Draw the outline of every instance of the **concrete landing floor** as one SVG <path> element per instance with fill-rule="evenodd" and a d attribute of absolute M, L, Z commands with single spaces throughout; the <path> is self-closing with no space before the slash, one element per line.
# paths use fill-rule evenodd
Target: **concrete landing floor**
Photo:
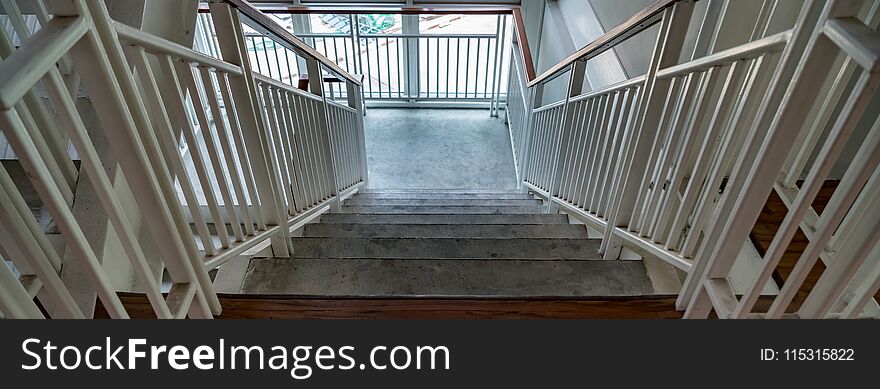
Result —
<path fill-rule="evenodd" d="M 491 118 L 486 109 L 392 109 L 370 108 L 365 118 L 365 130 L 371 189 L 463 189 L 504 190 L 517 188 L 508 130 L 500 118 Z"/>

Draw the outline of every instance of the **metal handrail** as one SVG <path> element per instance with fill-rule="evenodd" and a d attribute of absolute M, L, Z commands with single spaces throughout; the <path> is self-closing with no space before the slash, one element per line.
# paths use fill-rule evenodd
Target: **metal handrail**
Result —
<path fill-rule="evenodd" d="M 530 82 L 535 79 L 536 75 L 534 64 L 526 31 L 523 17 L 519 8 L 512 10 L 513 24 L 516 34 L 520 57 L 527 81 Z"/>
<path fill-rule="evenodd" d="M 240 14 L 253 23 L 247 25 L 265 34 L 278 39 L 280 44 L 293 51 L 299 55 L 316 60 L 332 72 L 347 80 L 358 86 L 362 86 L 360 80 L 340 67 L 334 62 L 317 51 L 298 38 L 271 19 L 268 15 L 255 7 L 250 2 L 243 0 L 223 0 L 239 10 Z"/>

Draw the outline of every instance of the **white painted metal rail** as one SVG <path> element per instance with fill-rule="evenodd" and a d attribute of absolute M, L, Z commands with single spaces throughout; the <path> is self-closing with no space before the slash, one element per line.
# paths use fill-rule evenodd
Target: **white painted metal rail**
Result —
<path fill-rule="evenodd" d="M 0 128 L 31 182 L 14 181 L 5 168 L 0 168 L 0 256 L 14 266 L 0 266 L 0 313 L 9 318 L 91 317 L 94 307 L 82 293 L 93 291 L 111 318 L 129 317 L 101 260 L 106 248 L 95 243 L 75 201 L 89 185 L 99 200 L 92 212 L 103 212 L 136 278 L 136 290 L 145 292 L 158 318 L 210 318 L 222 311 L 207 272 L 242 254 L 271 248 L 273 256 L 287 256 L 291 250 L 289 232 L 339 204 L 341 200 L 367 183 L 359 80 L 281 29 L 244 1 L 212 1 L 210 13 L 219 33 L 217 56 L 203 55 L 191 49 L 112 21 L 102 2 L 73 1 L 68 8 L 39 2 L 36 27 L 25 31 L 19 22 L 12 40 L 4 28 L 0 34 Z M 309 91 L 257 73 L 244 45 L 244 28 L 258 31 L 306 65 Z M 102 128 L 113 128 L 104 132 L 87 126 L 75 99 L 81 95 L 89 96 Z M 344 103 L 325 97 L 325 72 L 341 80 L 347 93 Z M 39 224 L 31 207 L 35 201 L 49 212 L 50 223 L 58 232 Z M 29 20 L 12 0 L 2 1 L 10 20 Z M 64 273 L 74 260 L 85 276 Z M 79 156 L 76 162 L 67 151 L 69 142 Z M 38 199 L 28 194 L 32 185 Z"/>
<path fill-rule="evenodd" d="M 508 51 L 509 10 L 489 15 L 495 17 L 495 33 L 436 33 L 419 31 L 418 24 L 408 22 L 417 15 L 404 15 L 403 28 L 393 31 L 365 33 L 358 14 L 349 14 L 340 10 L 331 14 L 345 24 L 339 32 L 325 33 L 310 32 L 310 26 L 300 26 L 292 22 L 288 29 L 304 42 L 348 72 L 363 75 L 363 98 L 374 100 L 465 102 L 490 103 L 495 116 L 497 103 L 505 98 L 507 92 L 502 82 L 509 58 Z M 297 79 L 305 65 L 261 33 L 245 32 L 245 44 L 257 72 L 283 82 Z M 196 38 L 203 52 L 213 56 L 218 53 L 216 33 L 210 14 L 199 14 Z M 337 88 L 330 82 L 327 87 L 332 98 L 345 98 L 345 88 Z M 271 16 L 293 19 L 295 14 L 275 13 Z"/>
<path fill-rule="evenodd" d="M 874 297 L 880 286 L 880 260 L 878 226 L 878 129 L 877 91 L 880 48 L 877 30 L 879 1 L 806 1 L 794 28 L 767 36 L 769 18 L 759 18 L 750 42 L 725 50 L 706 53 L 717 20 L 708 15 L 699 31 L 694 60 L 680 62 L 694 4 L 686 1 L 658 1 L 537 78 L 530 80 L 518 55 L 511 67 L 507 114 L 519 175 L 524 187 L 548 201 L 548 211 L 562 210 L 603 234 L 601 253 L 606 260 L 617 259 L 623 246 L 663 260 L 688 273 L 677 304 L 690 317 L 705 317 L 712 311 L 721 318 L 777 317 L 877 317 L 880 312 Z M 657 42 L 646 74 L 619 83 L 584 92 L 586 61 L 657 25 Z M 730 282 L 734 264 L 770 194 L 774 190 L 790 208 L 745 292 L 736 293 Z M 791 253 L 793 235 L 800 230 L 810 240 L 777 296 L 760 296 L 784 254 Z M 844 173 L 824 210 L 818 211 L 811 205 L 833 167 L 843 164 Z M 819 258 L 826 268 L 801 305 L 791 303 Z M 564 100 L 544 102 L 543 95 L 549 82 L 565 81 L 569 82 Z M 853 156 L 841 155 L 847 144 L 860 146 Z M 769 13 L 778 2 L 769 1 L 762 12 Z M 758 300 L 771 301 L 769 308 L 756 307 Z"/>

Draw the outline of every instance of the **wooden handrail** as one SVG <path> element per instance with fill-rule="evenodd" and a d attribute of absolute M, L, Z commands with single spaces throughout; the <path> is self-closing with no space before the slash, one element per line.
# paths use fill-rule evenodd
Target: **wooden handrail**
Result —
<path fill-rule="evenodd" d="M 573 62 L 592 58 L 604 52 L 632 36 L 654 25 L 661 19 L 663 11 L 681 0 L 656 0 L 622 23 L 616 26 L 595 40 L 575 52 L 546 71 L 536 78 L 529 81 L 528 86 L 533 86 L 551 79 L 570 66 Z"/>
<path fill-rule="evenodd" d="M 287 47 L 302 56 L 315 59 L 334 73 L 352 83 L 361 86 L 361 82 L 354 76 L 347 72 L 332 61 L 279 25 L 265 13 L 255 7 L 249 2 L 245 0 L 223 0 L 239 10 L 239 12 L 258 25 L 251 27 L 263 30 L 262 32 L 272 35 L 282 40 L 281 44 Z"/>
<path fill-rule="evenodd" d="M 512 12 L 513 25 L 516 33 L 518 47 L 520 52 L 520 58 L 522 58 L 523 64 L 522 64 L 526 74 L 527 80 L 529 83 L 536 78 L 536 74 L 534 64 L 532 57 L 524 22 L 520 8 L 515 8 Z"/>

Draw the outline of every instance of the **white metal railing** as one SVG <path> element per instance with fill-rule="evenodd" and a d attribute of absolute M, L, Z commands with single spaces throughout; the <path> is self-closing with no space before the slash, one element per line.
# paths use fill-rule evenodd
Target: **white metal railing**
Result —
<path fill-rule="evenodd" d="M 506 100 L 505 119 L 510 130 L 511 145 L 513 150 L 514 164 L 518 182 L 522 182 L 522 162 L 524 157 L 526 128 L 529 120 L 530 112 L 527 108 L 531 102 L 528 100 L 529 94 L 527 86 L 528 81 L 525 72 L 522 68 L 523 61 L 519 56 L 518 44 L 514 42 L 510 50 L 512 59 L 510 63 L 511 70 L 508 82 L 508 92 Z"/>
<path fill-rule="evenodd" d="M 826 268 L 797 311 L 798 316 L 812 318 L 832 317 L 853 318 L 862 316 L 879 317 L 880 311 L 873 297 L 880 285 L 877 243 L 880 238 L 878 227 L 876 180 L 870 178 L 878 174 L 878 139 L 880 128 L 877 110 L 868 108 L 880 85 L 880 53 L 878 27 L 880 2 L 854 2 L 830 1 L 809 3 L 800 16 L 806 27 L 795 38 L 803 53 L 799 67 L 790 69 L 793 82 L 785 88 L 780 112 L 764 110 L 757 125 L 769 125 L 772 129 L 758 149 L 756 144 L 746 153 L 745 166 L 740 177 L 734 177 L 733 184 L 742 183 L 742 188 L 736 199 L 730 199 L 732 211 L 724 229 L 733 237 L 742 233 L 732 224 L 758 214 L 753 204 L 754 199 L 769 192 L 768 187 L 776 187 L 780 197 L 787 200 L 788 210 L 764 257 L 764 267 L 741 298 L 728 297 L 718 290 L 719 279 L 730 272 L 731 260 L 724 242 L 720 242 L 711 261 L 707 261 L 700 286 L 694 281 L 686 284 L 694 290 L 689 315 L 698 318 L 706 312 L 707 300 L 723 315 L 730 317 L 750 317 L 760 293 L 756 289 L 766 283 L 770 267 L 774 269 L 798 228 L 805 230 L 809 243 L 796 261 L 793 270 L 763 317 L 778 318 L 787 313 L 794 297 L 801 289 L 807 275 L 822 256 Z M 811 145 L 791 140 L 807 138 L 814 129 L 803 109 L 830 110 L 838 101 L 843 103 L 832 125 L 824 133 L 825 138 L 810 167 L 802 171 L 804 183 L 787 183 L 786 161 L 789 155 L 800 154 Z M 852 141 L 860 142 L 831 198 L 817 219 L 811 219 L 812 203 L 835 163 L 841 159 L 845 144 Z M 838 97 L 829 99 L 824 94 L 821 81 L 842 78 L 854 77 L 852 86 L 831 86 Z M 866 131 L 863 135 L 853 136 L 861 122 Z M 792 172 L 797 173 L 799 166 L 791 166 Z"/>
<path fill-rule="evenodd" d="M 333 13 L 347 21 L 347 32 L 320 33 L 296 31 L 296 36 L 348 72 L 364 75 L 364 98 L 390 100 L 428 100 L 489 102 L 494 109 L 506 93 L 506 85 L 502 85 L 507 57 L 508 14 L 499 14 L 495 23 L 495 33 L 458 33 L 446 34 L 415 32 L 362 33 L 358 15 Z M 281 81 L 297 78 L 303 65 L 272 41 L 257 33 L 246 33 L 246 46 L 258 72 Z M 207 54 L 216 53 L 216 30 L 211 26 L 210 15 L 202 13 L 199 18 L 198 38 Z M 333 98 L 345 98 L 345 88 L 341 90 L 331 89 Z"/>
<path fill-rule="evenodd" d="M 111 317 L 124 318 L 127 314 L 95 252 L 104 248 L 93 247 L 84 232 L 85 228 L 74 214 L 67 197 L 74 195 L 71 186 L 52 178 L 57 177 L 61 159 L 68 156 L 43 154 L 40 150 L 52 141 L 40 136 L 32 124 L 21 120 L 36 108 L 18 103 L 40 85 L 47 95 L 48 104 L 44 108 L 56 112 L 58 128 L 64 130 L 80 156 L 83 169 L 127 256 L 134 272 L 159 317 L 211 317 L 212 310 L 220 311 L 204 267 L 193 268 L 195 262 L 174 226 L 173 216 L 159 185 L 162 177 L 156 175 L 140 137 L 147 128 L 143 115 L 133 115 L 131 110 L 132 79 L 125 69 L 124 60 L 102 3 L 75 2 L 73 6 L 51 11 L 53 17 L 45 21 L 38 32 L 22 43 L 20 48 L 4 57 L 0 72 L 1 128 L 23 166 L 43 204 L 50 212 L 63 237 L 72 261 L 78 261 L 85 277 L 76 281 L 91 285 Z M 78 318 L 90 315 L 72 295 L 71 286 L 59 273 L 61 253 L 57 252 L 42 229 L 34 229 L 33 216 L 16 184 L 4 173 L 1 223 L 4 229 L 3 256 L 13 262 L 30 285 L 22 285 L 18 280 L 3 287 L 18 292 L 2 299 L 2 311 L 9 317 L 44 317 L 31 298 L 35 295 L 52 317 Z M 167 299 L 160 293 L 160 279 L 148 262 L 130 219 L 125 212 L 113 184 L 75 106 L 74 97 L 55 66 L 68 54 L 106 125 L 115 129 L 104 133 L 137 202 L 155 211 L 143 215 L 143 221 L 155 241 L 165 242 L 158 247 L 162 267 L 166 267 L 174 283 Z M 2 273 L 10 269 L 0 266 Z"/>
<path fill-rule="evenodd" d="M 560 141 L 560 163 L 556 168 L 558 176 L 551 179 L 547 176 L 547 181 L 557 181 L 555 196 L 570 205 L 592 213 L 601 218 L 607 215 L 613 180 L 612 168 L 617 165 L 617 159 L 625 149 L 623 144 L 626 136 L 636 115 L 634 108 L 639 99 L 644 77 L 638 77 L 618 85 L 581 95 L 569 101 L 572 118 L 572 126 Z"/>
<path fill-rule="evenodd" d="M 679 63 L 694 3 L 670 0 L 657 2 L 540 76 L 529 78 L 524 62 L 512 64 L 509 83 L 513 91 L 527 79 L 528 95 L 507 101 L 508 120 L 521 179 L 525 188 L 549 200 L 548 210 L 561 209 L 604 234 L 600 253 L 607 259 L 618 259 L 623 244 L 662 259 L 689 274 L 677 302 L 687 317 L 706 317 L 712 309 L 720 318 L 779 317 L 788 312 L 804 318 L 878 316 L 880 312 L 873 297 L 880 286 L 880 261 L 877 206 L 880 123 L 876 103 L 880 50 L 877 30 L 879 2 L 807 1 L 793 29 L 767 36 L 770 17 L 760 18 L 749 43 L 714 53 L 705 53 L 707 43 L 698 41 L 694 60 Z M 659 25 L 657 42 L 646 75 L 583 93 L 586 61 L 653 25 Z M 790 209 L 745 293 L 738 296 L 729 282 L 733 266 L 770 193 L 774 188 Z M 767 310 L 756 308 L 756 303 L 799 228 L 810 242 Z M 828 205 L 821 213 L 812 208 L 812 202 L 846 145 L 861 141 Z M 827 267 L 801 306 L 791 302 L 819 258 Z M 568 74 L 568 92 L 564 100 L 544 104 L 542 96 L 546 83 Z M 698 40 L 710 39 L 716 23 L 709 14 L 700 30 Z M 777 2 L 765 2 L 766 14 Z M 853 137 L 856 127 L 867 129 Z"/>
<path fill-rule="evenodd" d="M 364 72 L 367 76 L 368 98 L 467 100 L 494 100 L 496 92 L 494 84 L 501 64 L 496 44 L 504 38 L 500 34 L 383 34 L 361 35 L 360 39 L 365 55 L 362 61 Z M 418 60 L 413 62 L 410 51 L 418 52 Z M 407 83 L 417 83 L 415 87 L 407 87 Z M 506 20 L 499 17 L 499 26 Z M 375 58 L 369 56 L 374 52 Z"/>
<path fill-rule="evenodd" d="M 361 120 L 357 109 L 347 105 L 332 102 L 328 104 L 329 127 L 331 131 L 331 138 L 341 140 L 332 144 L 333 160 L 338 161 L 337 176 L 337 186 L 340 191 L 345 191 L 363 181 L 362 172 L 358 167 L 364 163 L 362 150 L 365 146 L 360 131 L 358 121 Z"/>
<path fill-rule="evenodd" d="M 212 2 L 211 15 L 218 31 L 216 56 L 207 55 L 110 20 L 103 2 L 75 1 L 72 7 L 45 9 L 48 16 L 36 34 L 15 48 L 0 30 L 0 112 L 0 125 L 73 257 L 83 263 L 87 280 L 59 274 L 67 258 L 50 243 L 56 240 L 40 227 L 23 196 L 21 185 L 0 168 L 0 256 L 13 262 L 16 269 L 0 265 L 0 311 L 6 317 L 44 317 L 34 301 L 38 301 L 52 317 L 89 317 L 91 307 L 71 292 L 86 283 L 94 290 L 111 317 L 125 318 L 128 314 L 101 264 L 103 247 L 94 247 L 83 231 L 93 228 L 71 208 L 75 196 L 90 182 L 137 278 L 137 287 L 145 292 L 158 318 L 209 318 L 222 311 L 207 272 L 245 252 L 271 246 L 273 256 L 288 257 L 290 250 L 289 232 L 328 210 L 367 183 L 359 80 L 290 35 L 246 2 L 232 0 Z M 257 73 L 245 46 L 245 26 L 286 49 L 306 66 L 309 91 L 299 90 L 291 79 L 286 83 Z M 113 131 L 102 131 L 115 160 L 97 150 L 74 103 L 80 93 L 87 94 L 102 125 Z M 49 153 L 53 141 L 63 150 L 68 139 L 79 155 L 87 181 L 65 176 L 64 166 L 75 166 L 68 153 Z M 344 104 L 325 97 L 324 73 L 332 74 L 345 85 L 347 99 Z M 131 209 L 119 187 L 126 184 L 138 207 Z M 49 125 L 31 119 L 40 110 L 57 114 L 45 118 Z M 71 72 L 63 76 L 55 65 L 69 58 Z M 123 181 L 105 172 L 118 161 Z M 82 76 L 82 88 L 73 89 L 66 79 Z M 163 273 L 170 275 L 171 290 L 162 289 Z M 66 137 L 42 132 L 48 130 L 64 131 Z M 148 238 L 141 238 L 141 227 L 149 231 Z"/>

